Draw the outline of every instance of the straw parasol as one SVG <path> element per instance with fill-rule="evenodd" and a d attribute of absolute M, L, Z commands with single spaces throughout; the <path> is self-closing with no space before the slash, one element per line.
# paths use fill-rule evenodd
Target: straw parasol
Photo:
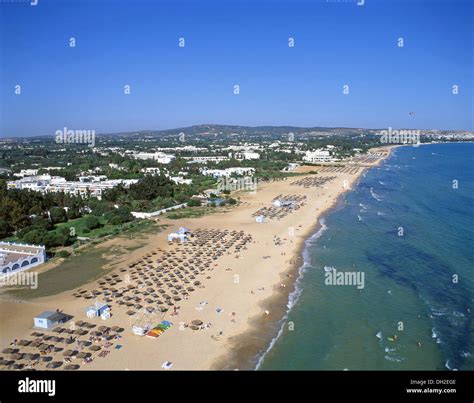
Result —
<path fill-rule="evenodd" d="M 80 368 L 81 367 L 77 364 L 69 364 L 64 367 L 64 370 L 76 370 Z"/>
<path fill-rule="evenodd" d="M 21 340 L 17 343 L 17 345 L 22 346 L 27 346 L 32 343 L 30 342 L 32 341 L 23 339 Z"/>
<path fill-rule="evenodd" d="M 201 320 L 197 319 L 195 320 L 194 320 L 191 322 L 192 324 L 197 326 L 201 326 L 203 323 Z"/>
<path fill-rule="evenodd" d="M 101 347 L 97 345 L 93 345 L 89 347 L 89 350 L 92 351 L 96 352 L 97 351 L 101 350 Z"/>
<path fill-rule="evenodd" d="M 62 362 L 56 361 L 51 361 L 53 362 L 48 363 L 46 367 L 50 369 L 54 369 L 60 367 L 62 364 Z"/>

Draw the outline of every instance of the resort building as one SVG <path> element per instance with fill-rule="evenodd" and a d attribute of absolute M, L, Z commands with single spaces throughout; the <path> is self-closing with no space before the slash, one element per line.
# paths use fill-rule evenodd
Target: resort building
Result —
<path fill-rule="evenodd" d="M 73 318 L 72 316 L 56 311 L 57 312 L 49 311 L 45 311 L 35 317 L 34 318 L 34 327 L 41 329 L 47 329 L 45 330 L 51 329 L 55 326 L 66 322 Z"/>
<path fill-rule="evenodd" d="M 260 159 L 260 154 L 256 152 L 247 151 L 245 152 L 237 153 L 235 154 L 235 158 L 239 160 L 251 160 Z"/>
<path fill-rule="evenodd" d="M 192 184 L 192 179 L 184 179 L 183 177 L 177 176 L 179 177 L 170 177 L 171 180 L 176 184 L 183 184 L 188 185 Z"/>
<path fill-rule="evenodd" d="M 171 154 L 166 154 L 162 152 L 147 153 L 145 152 L 138 152 L 140 153 L 132 154 L 133 158 L 138 159 L 146 160 L 150 159 L 162 164 L 168 164 L 175 159 L 175 156 Z"/>
<path fill-rule="evenodd" d="M 253 176 L 256 168 L 248 167 L 231 167 L 233 168 L 221 169 L 207 169 L 205 168 L 200 171 L 204 175 L 213 176 L 214 178 L 225 177 L 229 177 L 233 175 L 243 176 L 247 175 L 248 176 Z"/>
<path fill-rule="evenodd" d="M 7 275 L 24 271 L 39 265 L 46 261 L 46 256 L 45 247 L 41 246 L 17 243 L 4 242 L 0 242 L 0 275 Z"/>
<path fill-rule="evenodd" d="M 194 163 L 198 163 L 203 164 L 210 162 L 214 162 L 216 163 L 227 160 L 230 158 L 226 156 L 199 156 L 197 157 L 183 157 L 183 159 L 188 160 L 188 164 Z"/>
<path fill-rule="evenodd" d="M 19 172 L 20 173 L 15 173 L 14 176 L 19 177 L 32 176 L 37 175 L 39 170 L 37 169 L 24 169 Z"/>
<path fill-rule="evenodd" d="M 306 151 L 305 156 L 303 156 L 303 161 L 305 161 L 311 163 L 332 162 L 336 160 L 331 156 L 331 155 L 329 150 L 328 150 L 316 149 L 318 150 L 310 151 Z"/>
<path fill-rule="evenodd" d="M 9 189 L 29 189 L 33 191 L 37 191 L 43 193 L 56 193 L 63 192 L 68 194 L 77 195 L 84 197 L 88 195 L 96 197 L 100 200 L 104 190 L 112 188 L 120 184 L 128 187 L 132 184 L 137 183 L 138 179 L 103 180 L 106 176 L 86 177 L 81 177 L 79 181 L 66 181 L 65 178 L 47 175 L 27 177 L 19 180 L 6 182 Z"/>
<path fill-rule="evenodd" d="M 156 167 L 149 167 L 141 169 L 141 173 L 142 172 L 146 174 L 160 175 L 160 168 Z"/>

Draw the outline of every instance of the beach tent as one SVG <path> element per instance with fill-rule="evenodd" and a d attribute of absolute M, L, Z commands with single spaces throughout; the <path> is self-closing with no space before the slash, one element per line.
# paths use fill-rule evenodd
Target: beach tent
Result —
<path fill-rule="evenodd" d="M 176 239 L 180 240 L 180 242 L 183 242 L 187 240 L 187 238 L 186 234 L 182 233 L 170 233 L 167 238 L 170 243 Z"/>
<path fill-rule="evenodd" d="M 95 303 L 87 308 L 86 309 L 86 314 L 88 318 L 98 317 L 102 317 L 103 314 L 106 318 L 110 318 L 110 308 L 107 304 L 100 302 L 96 301 Z"/>
<path fill-rule="evenodd" d="M 255 219 L 257 223 L 263 223 L 264 221 L 264 217 L 263 215 L 259 215 L 258 217 L 257 215 Z"/>
<path fill-rule="evenodd" d="M 180 227 L 178 231 L 178 234 L 185 234 L 190 233 L 190 230 L 188 228 L 184 227 Z"/>

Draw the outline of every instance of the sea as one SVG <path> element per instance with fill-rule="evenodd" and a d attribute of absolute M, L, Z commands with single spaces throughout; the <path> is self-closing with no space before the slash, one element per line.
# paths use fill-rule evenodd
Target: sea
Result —
<path fill-rule="evenodd" d="M 353 189 L 343 195 L 336 206 L 321 219 L 319 230 L 308 239 L 303 253 L 304 261 L 294 292 L 290 296 L 287 315 L 282 319 L 280 330 L 268 347 L 259 354 L 256 370 L 474 370 L 474 326 L 473 322 L 474 272 L 474 143 L 449 143 L 398 147 L 380 165 L 365 172 Z M 329 277 L 343 271 L 344 281 L 330 281 Z M 355 283 L 355 277 L 364 281 Z"/>

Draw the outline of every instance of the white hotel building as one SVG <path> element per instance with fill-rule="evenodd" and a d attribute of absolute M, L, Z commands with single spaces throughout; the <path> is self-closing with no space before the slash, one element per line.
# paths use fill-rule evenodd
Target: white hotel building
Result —
<path fill-rule="evenodd" d="M 331 156 L 330 151 L 326 150 L 318 149 L 317 150 L 311 151 L 306 151 L 305 155 L 302 159 L 307 162 L 312 163 L 333 162 L 337 159 Z"/>
<path fill-rule="evenodd" d="M 62 192 L 73 195 L 78 195 L 85 198 L 88 194 L 101 200 L 102 192 L 107 189 L 110 189 L 122 183 L 126 187 L 138 182 L 138 179 L 98 180 L 98 177 L 91 177 L 92 181 L 86 181 L 83 176 L 80 181 L 66 181 L 66 179 L 61 177 L 46 175 L 42 175 L 40 176 L 33 176 L 14 181 L 7 182 L 7 187 L 10 189 L 29 189 L 33 191 L 37 191 L 43 193 L 57 193 Z"/>
<path fill-rule="evenodd" d="M 39 265 L 46 261 L 46 256 L 45 247 L 41 246 L 17 243 L 4 242 L 0 242 L 0 276 L 8 275 L 26 270 Z"/>
<path fill-rule="evenodd" d="M 132 154 L 133 158 L 137 159 L 148 160 L 150 159 L 162 164 L 168 164 L 176 158 L 174 155 L 170 154 L 166 154 L 162 152 L 147 153 L 145 152 L 138 152 L 140 153 Z"/>

